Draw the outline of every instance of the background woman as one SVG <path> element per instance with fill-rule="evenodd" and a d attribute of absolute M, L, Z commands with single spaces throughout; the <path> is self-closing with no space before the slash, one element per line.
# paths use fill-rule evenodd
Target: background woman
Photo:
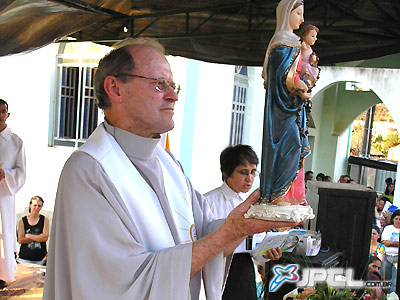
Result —
<path fill-rule="evenodd" d="M 31 198 L 29 205 L 29 214 L 21 219 L 18 226 L 18 242 L 21 244 L 19 256 L 19 261 L 37 264 L 42 264 L 43 260 L 46 256 L 47 252 L 46 245 L 46 241 L 48 240 L 49 230 L 49 220 L 40 214 L 44 201 L 40 196 L 35 196 Z"/>
<path fill-rule="evenodd" d="M 387 225 L 383 230 L 381 239 L 386 248 L 386 254 L 381 271 L 383 277 L 387 280 L 391 279 L 392 284 L 390 292 L 394 292 L 396 285 L 396 273 L 397 275 L 396 267 L 398 260 L 399 235 L 400 231 L 400 210 L 397 210 L 392 213 L 391 220 L 393 225 Z"/>
<path fill-rule="evenodd" d="M 379 258 L 382 261 L 384 261 L 386 250 L 384 245 L 378 242 L 378 240 L 381 234 L 380 233 L 380 228 L 376 225 L 372 225 L 371 241 L 370 248 L 370 256 L 374 256 Z"/>
<path fill-rule="evenodd" d="M 220 167 L 222 175 L 223 184 L 219 187 L 205 194 L 206 199 L 216 219 L 225 219 L 234 208 L 244 201 L 246 193 L 248 193 L 252 187 L 255 178 L 258 174 L 257 167 L 259 161 L 257 155 L 249 145 L 237 145 L 228 147 L 221 152 L 220 159 Z M 250 253 L 254 250 L 257 238 L 261 241 L 265 235 L 259 234 L 254 236 L 253 240 L 248 240 L 251 245 L 247 245 L 245 240 L 235 249 L 228 276 L 223 293 L 222 300 L 257 300 L 255 269 Z M 267 255 L 271 260 L 278 260 L 282 255 L 280 248 L 270 249 Z"/>
<path fill-rule="evenodd" d="M 388 198 L 391 203 L 393 204 L 394 190 L 394 183 L 389 183 L 386 188 L 384 193 L 381 196 L 381 198 L 384 197 Z"/>
<path fill-rule="evenodd" d="M 270 42 L 267 50 L 263 73 L 264 83 L 266 90 L 266 97 L 261 167 L 261 174 L 260 187 L 262 202 L 288 204 L 300 204 L 305 201 L 304 194 L 305 194 L 303 164 L 303 160 L 310 152 L 307 136 L 308 132 L 306 122 L 305 100 L 311 97 L 307 92 L 308 88 L 300 78 L 299 73 L 301 69 L 301 59 L 300 38 L 292 31 L 298 29 L 303 20 L 303 2 L 298 0 L 281 0 L 276 10 L 277 22 L 275 33 Z"/>

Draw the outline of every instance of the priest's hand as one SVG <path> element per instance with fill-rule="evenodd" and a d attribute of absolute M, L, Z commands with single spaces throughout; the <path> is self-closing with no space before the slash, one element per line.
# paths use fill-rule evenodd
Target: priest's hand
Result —
<path fill-rule="evenodd" d="M 194 242 L 192 248 L 192 253 L 191 276 L 195 274 L 209 261 L 220 252 L 222 252 L 226 255 L 231 253 L 237 246 L 242 241 L 248 236 L 254 234 L 268 231 L 274 228 L 291 227 L 298 225 L 298 223 L 286 222 L 269 221 L 257 219 L 246 219 L 244 215 L 252 204 L 256 203 L 260 195 L 260 191 L 256 190 L 242 203 L 233 210 L 228 216 L 224 224 L 216 231 Z"/>
<path fill-rule="evenodd" d="M 0 169 L 0 181 L 2 181 L 5 177 L 5 173 L 3 169 Z"/>

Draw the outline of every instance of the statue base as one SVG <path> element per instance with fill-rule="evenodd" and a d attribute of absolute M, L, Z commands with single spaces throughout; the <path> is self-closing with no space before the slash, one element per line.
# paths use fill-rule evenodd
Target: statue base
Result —
<path fill-rule="evenodd" d="M 245 215 L 246 218 L 254 218 L 272 221 L 282 221 L 299 223 L 309 219 L 313 219 L 315 216 L 311 207 L 311 206 L 296 205 L 288 206 L 271 205 L 263 204 L 253 204 L 249 209 Z"/>

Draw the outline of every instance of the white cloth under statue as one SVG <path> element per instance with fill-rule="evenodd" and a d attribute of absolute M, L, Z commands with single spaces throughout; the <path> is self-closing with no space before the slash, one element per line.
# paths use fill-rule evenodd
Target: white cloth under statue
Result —
<path fill-rule="evenodd" d="M 88 299 L 116 299 L 155 300 L 164 299 L 179 300 L 198 299 L 201 280 L 201 272 L 190 278 L 192 251 L 192 241 L 205 235 L 208 230 L 214 230 L 207 225 L 212 221 L 213 215 L 204 198 L 192 188 L 191 184 L 173 158 L 158 145 L 159 139 L 143 138 L 105 123 L 99 126 L 82 148 L 72 154 L 65 166 L 61 175 L 58 189 L 51 233 L 49 254 L 43 299 L 51 300 Z M 209 274 L 206 287 L 208 299 L 218 299 L 222 292 L 222 282 L 225 277 L 225 260 L 221 252 L 205 269 Z"/>
<path fill-rule="evenodd" d="M 17 252 L 16 245 L 16 227 L 15 204 L 15 195 L 25 183 L 26 177 L 26 171 L 25 152 L 22 139 L 15 134 L 7 126 L 0 134 L 0 164 L 5 173 L 5 178 L 0 181 L 0 279 L 6 281 L 10 281 L 14 280 L 14 271 L 17 266 L 15 261 L 14 252 Z"/>

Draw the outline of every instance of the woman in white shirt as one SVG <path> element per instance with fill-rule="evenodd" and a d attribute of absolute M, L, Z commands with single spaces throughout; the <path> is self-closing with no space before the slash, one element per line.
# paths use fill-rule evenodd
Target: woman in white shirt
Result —
<path fill-rule="evenodd" d="M 209 192 L 204 195 L 209 203 L 216 219 L 225 219 L 232 210 L 246 199 L 245 193 L 249 192 L 254 182 L 254 178 L 258 175 L 257 166 L 259 161 L 257 155 L 249 145 L 235 145 L 227 148 L 222 151 L 220 157 L 220 162 L 223 184 L 219 187 Z M 244 300 L 257 300 L 254 265 L 250 253 L 254 249 L 256 237 L 252 239 L 247 239 L 248 244 L 246 248 L 246 240 L 241 243 L 235 250 L 229 273 L 223 295 L 222 300 L 233 300 L 237 299 Z M 279 259 L 282 256 L 280 248 L 275 248 L 269 254 L 269 258 L 273 260 Z"/>
<path fill-rule="evenodd" d="M 392 213 L 391 220 L 393 225 L 387 225 L 384 229 L 381 236 L 382 243 L 386 248 L 386 254 L 381 271 L 383 276 L 385 280 L 391 280 L 392 284 L 390 292 L 394 292 L 396 285 L 396 281 L 397 269 L 396 269 L 398 258 L 399 237 L 400 229 L 400 210 L 397 210 Z"/>

